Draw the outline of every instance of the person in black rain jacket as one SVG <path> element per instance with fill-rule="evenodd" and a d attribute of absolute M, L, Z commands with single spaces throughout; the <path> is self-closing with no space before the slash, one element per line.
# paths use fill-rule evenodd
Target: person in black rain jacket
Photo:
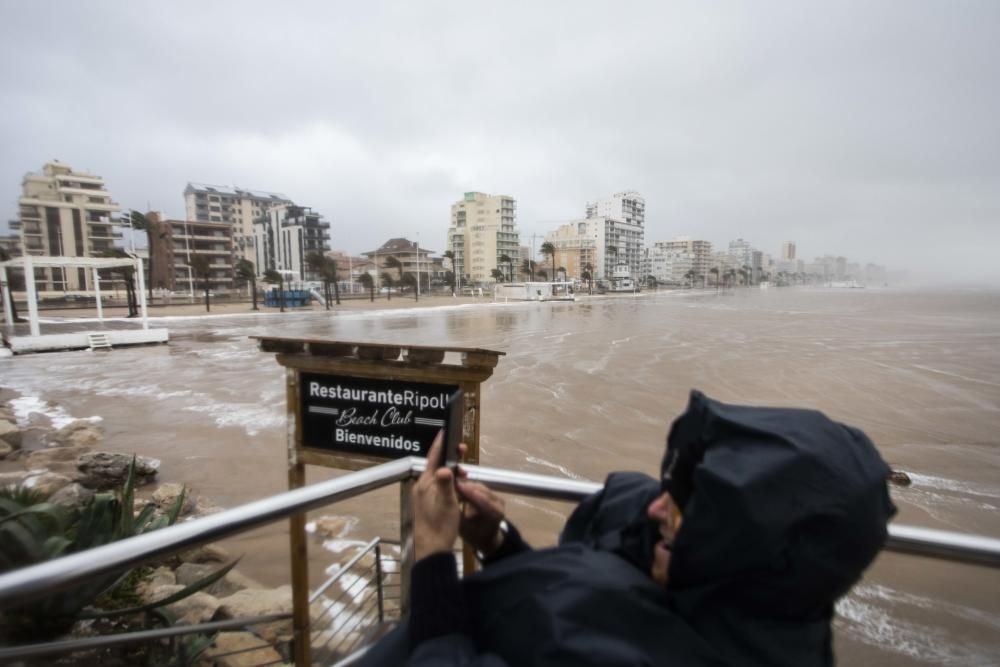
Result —
<path fill-rule="evenodd" d="M 611 473 L 602 491 L 580 503 L 566 523 L 557 547 L 533 551 L 503 519 L 503 501 L 482 485 L 430 466 L 416 483 L 413 496 L 415 565 L 412 571 L 410 618 L 368 652 L 363 664 L 404 664 L 422 667 L 457 665 L 492 667 L 539 665 L 729 665 L 817 667 L 833 665 L 831 622 L 834 602 L 848 591 L 883 546 L 894 510 L 885 484 L 889 470 L 868 437 L 813 410 L 727 405 L 693 390 L 687 410 L 671 426 L 659 481 L 638 473 Z M 459 580 L 452 548 L 459 533 L 482 552 L 483 569 Z"/>

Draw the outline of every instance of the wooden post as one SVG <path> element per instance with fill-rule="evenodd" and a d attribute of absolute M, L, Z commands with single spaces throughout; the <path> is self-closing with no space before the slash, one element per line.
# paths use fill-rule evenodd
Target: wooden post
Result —
<path fill-rule="evenodd" d="M 410 577 L 414 562 L 414 549 L 413 536 L 414 520 L 411 500 L 414 483 L 413 479 L 401 482 L 400 487 L 400 603 L 401 615 L 405 616 L 409 611 Z"/>
<path fill-rule="evenodd" d="M 308 544 L 306 533 L 306 513 L 298 513 L 289 518 L 290 555 L 293 603 L 293 645 L 295 664 L 299 667 L 311 667 L 311 640 L 309 606 Z M 298 444 L 301 438 L 298 399 L 298 372 L 292 369 L 286 369 L 287 423 L 288 481 L 290 490 L 305 486 L 305 466 L 298 458 Z"/>

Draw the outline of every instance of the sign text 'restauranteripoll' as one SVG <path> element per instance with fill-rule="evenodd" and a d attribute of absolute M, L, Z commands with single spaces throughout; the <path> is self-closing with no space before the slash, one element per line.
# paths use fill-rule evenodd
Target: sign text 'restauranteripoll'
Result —
<path fill-rule="evenodd" d="M 458 388 L 452 385 L 371 379 L 303 373 L 300 379 L 303 447 L 339 452 L 365 454 L 382 458 L 397 458 L 413 455 L 425 456 L 435 435 L 444 425 L 448 397 Z"/>

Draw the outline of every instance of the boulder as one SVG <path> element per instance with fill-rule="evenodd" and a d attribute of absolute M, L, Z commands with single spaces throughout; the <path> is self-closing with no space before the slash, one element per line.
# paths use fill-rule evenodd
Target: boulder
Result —
<path fill-rule="evenodd" d="M 179 483 L 166 483 L 160 485 L 152 494 L 151 499 L 161 511 L 167 512 L 173 507 L 177 499 L 185 487 Z M 189 489 L 185 492 L 185 497 L 181 511 L 181 515 L 186 515 L 195 509 L 197 501 Z"/>
<path fill-rule="evenodd" d="M 127 477 L 129 468 L 132 461 L 132 455 L 100 451 L 87 453 L 80 455 L 77 461 L 77 467 L 81 474 L 81 482 L 86 486 L 100 490 L 113 488 L 123 483 Z M 160 464 L 159 460 L 147 457 L 137 456 L 135 466 L 136 484 L 141 485 L 150 481 L 157 473 Z"/>
<path fill-rule="evenodd" d="M 85 449 L 74 447 L 59 447 L 57 446 L 33 451 L 27 456 L 26 463 L 27 467 L 32 468 L 48 468 L 54 464 L 69 464 L 76 468 L 76 462 L 80 456 L 86 452 Z"/>
<path fill-rule="evenodd" d="M 9 421 L 0 418 L 0 442 L 5 443 L 13 448 L 20 448 L 22 440 L 22 433 L 20 428 L 15 424 Z"/>
<path fill-rule="evenodd" d="M 290 584 L 273 589 L 244 589 L 226 597 L 221 598 L 217 616 L 221 620 L 280 613 L 292 613 L 292 592 Z"/>
<path fill-rule="evenodd" d="M 6 442 L 0 439 L 0 460 L 6 459 L 8 455 L 12 454 L 15 450 L 13 446 Z"/>
<path fill-rule="evenodd" d="M 165 606 L 164 608 L 174 615 L 174 624 L 181 625 L 196 624 L 206 622 L 214 616 L 219 606 L 219 600 L 213 596 L 204 592 L 196 592 L 178 601 Z M 184 586 L 177 584 L 164 584 L 159 586 L 145 588 L 144 597 L 150 602 L 161 600 L 184 589 Z"/>
<path fill-rule="evenodd" d="M 169 567 L 161 566 L 154 570 L 137 586 L 137 590 L 144 602 L 149 602 L 156 599 L 154 593 L 157 588 L 168 585 L 176 585 L 177 583 L 174 572 Z"/>
<path fill-rule="evenodd" d="M 36 471 L 16 471 L 0 473 L 0 487 L 15 486 L 21 485 L 25 480 L 33 474 L 37 474 L 45 470 L 38 470 Z"/>
<path fill-rule="evenodd" d="M 220 598 L 224 598 L 239 591 L 252 588 L 262 588 L 261 584 L 241 574 L 234 570 L 232 570 L 222 578 L 204 590 L 208 593 Z M 202 578 L 218 570 L 223 564 L 210 564 L 182 563 L 175 572 L 177 584 L 190 585 Z"/>
<path fill-rule="evenodd" d="M 212 646 L 203 653 L 199 661 L 199 667 L 248 667 L 282 662 L 282 656 L 266 642 L 252 633 L 248 632 L 223 632 L 217 636 Z"/>
<path fill-rule="evenodd" d="M 912 482 L 908 474 L 902 471 L 891 470 L 887 478 L 890 483 L 899 486 L 909 486 Z"/>
<path fill-rule="evenodd" d="M 189 563 L 219 563 L 228 562 L 231 558 L 228 552 L 221 547 L 211 544 L 197 546 L 187 551 L 183 551 L 178 554 L 179 561 Z"/>
<path fill-rule="evenodd" d="M 52 472 L 47 471 L 29 477 L 24 481 L 23 486 L 34 490 L 48 497 L 72 483 L 72 478 Z"/>
<path fill-rule="evenodd" d="M 72 510 L 81 510 L 94 496 L 94 492 L 79 484 L 74 482 L 63 487 L 50 496 L 48 501 Z"/>
<path fill-rule="evenodd" d="M 46 427 L 34 426 L 29 426 L 21 430 L 21 448 L 27 450 L 37 450 L 59 444 L 55 441 L 52 430 Z"/>
<path fill-rule="evenodd" d="M 93 422 L 81 419 L 71 422 L 54 433 L 52 437 L 58 442 L 64 445 L 69 446 L 92 448 L 101 444 L 103 437 L 103 432 L 100 426 Z"/>
<path fill-rule="evenodd" d="M 339 538 L 345 536 L 357 521 L 354 517 L 336 516 L 323 516 L 313 521 L 308 527 L 310 531 L 323 538 Z"/>
<path fill-rule="evenodd" d="M 292 612 L 292 597 L 291 586 L 287 585 L 272 589 L 245 589 L 220 599 L 220 604 L 215 620 L 222 620 Z M 292 620 L 287 620 L 255 625 L 251 628 L 260 636 L 270 642 L 274 642 L 279 638 L 292 633 Z"/>

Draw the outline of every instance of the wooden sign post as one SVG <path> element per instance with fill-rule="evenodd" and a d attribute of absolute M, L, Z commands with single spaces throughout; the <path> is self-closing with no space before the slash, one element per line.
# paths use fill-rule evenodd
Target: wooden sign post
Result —
<path fill-rule="evenodd" d="M 286 370 L 288 478 L 290 490 L 305 485 L 305 464 L 355 471 L 390 460 L 410 456 L 425 456 L 437 432 L 444 426 L 446 399 L 457 389 L 464 390 L 463 442 L 467 443 L 466 463 L 479 464 L 480 384 L 491 376 L 503 352 L 474 348 L 417 346 L 257 336 L 261 351 L 276 353 L 276 359 Z M 290 517 L 290 533 L 295 663 L 301 667 L 311 665 L 308 568 L 305 513 Z M 410 482 L 402 484 L 400 497 L 402 602 L 404 611 L 408 603 L 409 572 L 412 565 L 412 516 L 409 506 Z M 471 547 L 463 545 L 463 570 L 470 573 L 476 566 Z"/>

